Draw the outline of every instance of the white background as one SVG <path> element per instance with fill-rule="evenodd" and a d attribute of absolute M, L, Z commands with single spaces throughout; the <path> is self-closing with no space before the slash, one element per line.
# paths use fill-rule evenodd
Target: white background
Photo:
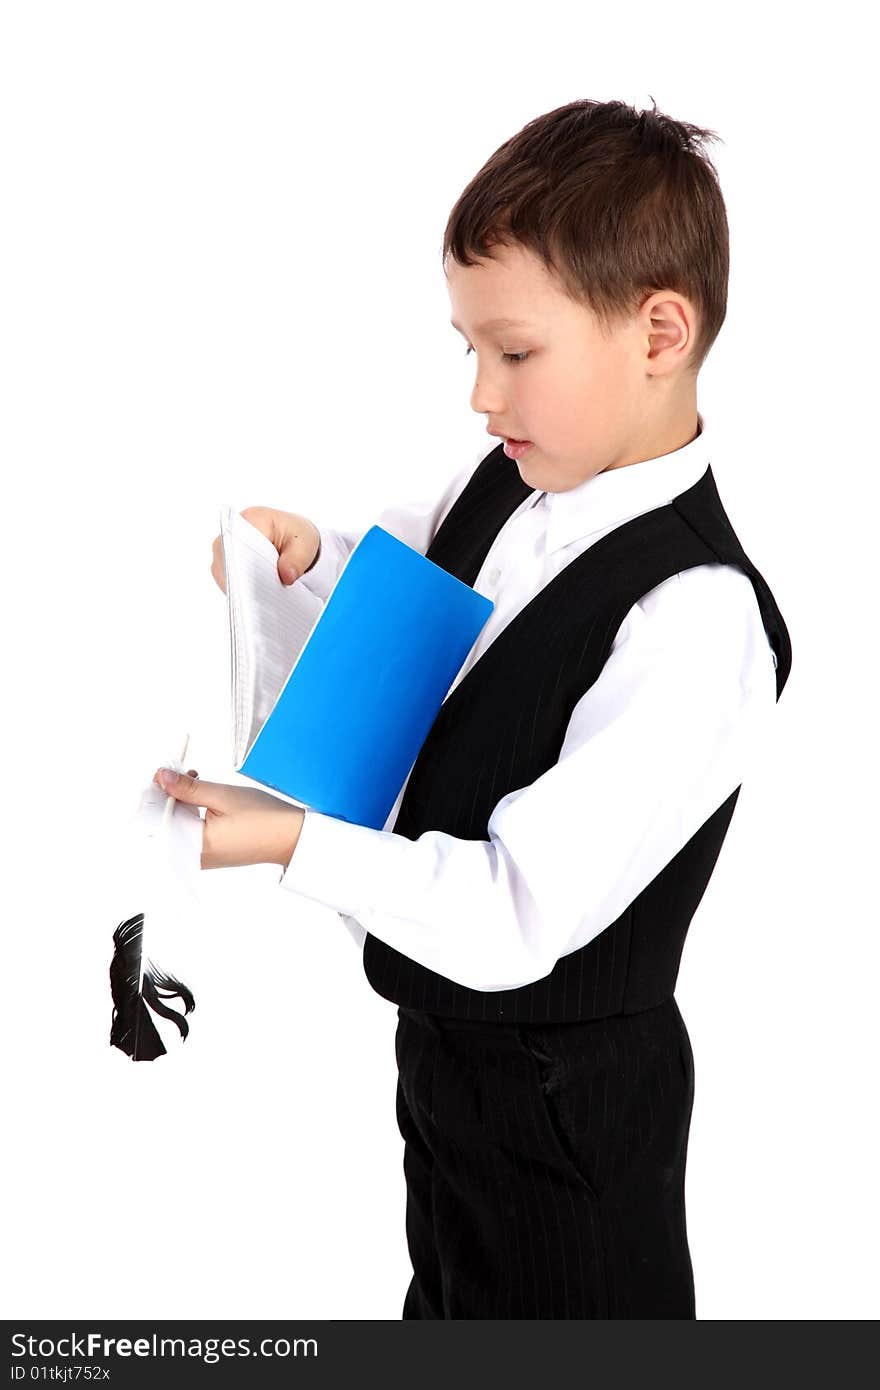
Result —
<path fill-rule="evenodd" d="M 861 7 L 630 5 L 603 13 L 583 4 L 297 6 L 291 3 L 25 3 L 4 5 L 0 49 L 4 668 L 3 1236 L 2 1308 L 4 1317 L 399 1318 L 410 1269 L 404 1235 L 403 1146 L 394 1120 L 396 1008 L 370 990 L 352 939 L 335 913 L 280 891 L 273 866 L 205 873 L 203 914 L 184 949 L 197 1002 L 190 1038 L 154 1064 L 135 1065 L 110 1045 L 109 965 L 116 914 L 107 844 L 154 770 L 192 736 L 188 761 L 205 779 L 232 782 L 226 602 L 208 573 L 221 504 L 278 506 L 342 529 L 368 526 L 388 503 L 433 497 L 487 436 L 468 404 L 474 368 L 453 328 L 439 257 L 444 224 L 457 195 L 495 148 L 535 115 L 576 98 L 621 99 L 709 127 L 730 218 L 732 263 L 728 318 L 700 377 L 698 403 L 714 436 L 713 469 L 736 532 L 775 593 L 792 635 L 793 667 L 770 742 L 743 790 L 718 866 L 689 931 L 677 992 L 696 1055 L 696 1095 L 687 1172 L 688 1221 L 700 1319 L 839 1319 L 876 1317 L 876 825 L 875 543 L 876 509 L 875 102 Z"/>

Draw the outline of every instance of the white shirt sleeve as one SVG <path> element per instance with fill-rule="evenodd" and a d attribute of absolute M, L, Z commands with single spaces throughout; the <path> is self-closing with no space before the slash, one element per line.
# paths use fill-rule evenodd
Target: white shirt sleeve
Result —
<path fill-rule="evenodd" d="M 558 762 L 528 786 L 510 792 L 493 808 L 485 841 L 464 840 L 430 829 L 414 840 L 306 810 L 298 844 L 279 885 L 356 919 L 361 927 L 420 964 L 464 986 L 489 991 L 514 988 L 545 978 L 559 958 L 580 948 L 613 922 L 737 787 L 777 701 L 774 664 L 751 581 L 735 567 L 711 563 L 674 575 L 642 598 L 624 619 L 602 673 L 574 708 Z"/>
<path fill-rule="evenodd" d="M 467 464 L 455 474 L 439 498 L 426 499 L 388 506 L 374 522 L 423 555 L 439 527 L 480 463 L 498 443 L 494 438 L 488 445 L 482 445 L 476 461 Z M 353 550 L 368 528 L 347 533 L 319 526 L 321 544 L 318 558 L 312 568 L 297 580 L 318 597 L 326 601 Z"/>

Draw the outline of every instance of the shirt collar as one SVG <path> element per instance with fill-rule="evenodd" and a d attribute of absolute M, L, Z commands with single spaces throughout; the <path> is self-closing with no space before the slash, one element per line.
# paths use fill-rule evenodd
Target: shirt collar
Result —
<path fill-rule="evenodd" d="M 579 539 L 623 522 L 662 505 L 695 484 L 704 474 L 709 463 L 709 443 L 703 415 L 697 412 L 699 433 L 690 443 L 667 454 L 595 475 L 567 492 L 541 494 L 536 504 L 547 510 L 549 518 L 546 530 L 546 553 L 550 553 Z"/>

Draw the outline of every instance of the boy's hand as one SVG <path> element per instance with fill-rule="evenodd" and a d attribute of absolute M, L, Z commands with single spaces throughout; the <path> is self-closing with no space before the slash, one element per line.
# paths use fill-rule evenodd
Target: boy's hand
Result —
<path fill-rule="evenodd" d="M 270 794 L 255 789 L 200 781 L 196 771 L 176 775 L 167 768 L 159 768 L 152 780 L 177 800 L 207 809 L 203 824 L 201 869 L 233 867 L 262 863 L 274 863 L 287 868 L 296 846 L 304 817 L 303 809 L 289 804 Z"/>
<path fill-rule="evenodd" d="M 317 527 L 308 519 L 297 514 L 256 506 L 245 509 L 239 514 L 270 540 L 279 554 L 278 571 L 281 581 L 288 585 L 292 583 L 315 564 L 320 552 L 320 534 Z M 213 542 L 212 576 L 222 591 L 226 593 L 225 576 L 221 536 L 217 535 Z"/>

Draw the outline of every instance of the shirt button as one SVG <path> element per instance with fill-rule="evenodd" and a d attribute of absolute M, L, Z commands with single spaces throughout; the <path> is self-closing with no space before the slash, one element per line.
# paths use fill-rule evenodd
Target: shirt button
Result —
<path fill-rule="evenodd" d="M 496 567 L 489 572 L 488 579 L 489 583 L 494 586 L 500 578 L 501 570 Z"/>

